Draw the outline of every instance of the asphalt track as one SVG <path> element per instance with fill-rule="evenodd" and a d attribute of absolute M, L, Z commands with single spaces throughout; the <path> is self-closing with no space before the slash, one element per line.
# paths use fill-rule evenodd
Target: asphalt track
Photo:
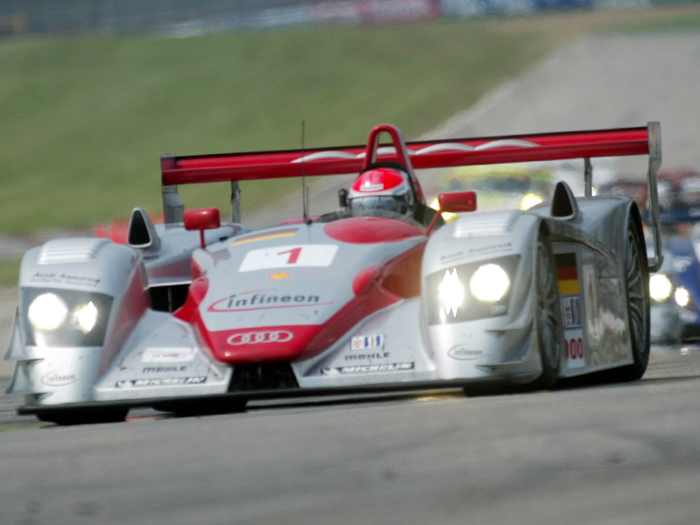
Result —
<path fill-rule="evenodd" d="M 76 427 L 42 427 L 12 414 L 17 401 L 7 396 L 0 403 L 0 425 L 11 430 L 0 433 L 0 523 L 15 524 L 316 523 L 391 524 L 395 523 L 468 524 L 695 524 L 700 512 L 700 349 L 695 347 L 653 348 L 650 368 L 642 381 L 624 384 L 578 385 L 554 391 L 466 397 L 460 392 L 254 404 L 243 414 L 177 419 L 136 411 L 127 423 Z M 648 120 L 662 121 L 665 163 L 700 166 L 694 142 L 699 130 L 697 88 L 700 83 L 700 36 L 583 40 L 559 50 L 525 75 L 435 132 L 433 136 L 473 136 L 641 125 Z M 2 330 L 13 307 L 11 294 L 0 303 Z"/>

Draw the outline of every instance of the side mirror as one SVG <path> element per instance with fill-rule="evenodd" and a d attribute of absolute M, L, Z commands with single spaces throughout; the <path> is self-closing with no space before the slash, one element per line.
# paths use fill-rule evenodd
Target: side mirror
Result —
<path fill-rule="evenodd" d="M 201 248 L 205 248 L 204 230 L 220 228 L 220 217 L 219 210 L 215 208 L 206 208 L 200 209 L 188 210 L 183 213 L 183 218 L 185 229 L 189 231 L 194 230 L 200 230 L 200 240 Z"/>
<path fill-rule="evenodd" d="M 477 204 L 476 193 L 473 191 L 462 191 L 464 192 L 442 193 L 438 195 L 439 210 L 433 218 L 425 234 L 429 235 L 443 212 L 457 213 L 464 212 L 471 212 L 477 210 Z"/>
<path fill-rule="evenodd" d="M 438 195 L 438 199 L 440 210 L 440 212 L 447 212 L 454 213 L 475 211 L 477 207 L 476 193 L 473 191 L 462 191 L 464 192 L 442 193 Z"/>

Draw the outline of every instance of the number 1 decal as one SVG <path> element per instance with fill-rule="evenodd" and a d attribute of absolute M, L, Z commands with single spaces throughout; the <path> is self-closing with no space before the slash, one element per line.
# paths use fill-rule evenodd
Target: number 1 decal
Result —
<path fill-rule="evenodd" d="M 334 245 L 327 245 L 310 244 L 306 245 L 290 245 L 252 250 L 246 254 L 239 269 L 240 272 L 245 272 L 278 268 L 321 267 L 328 267 L 332 265 L 338 246 Z"/>
<path fill-rule="evenodd" d="M 302 248 L 298 247 L 293 249 L 285 251 L 278 253 L 278 255 L 290 254 L 287 264 L 296 264 L 299 258 L 300 252 L 301 254 Z"/>

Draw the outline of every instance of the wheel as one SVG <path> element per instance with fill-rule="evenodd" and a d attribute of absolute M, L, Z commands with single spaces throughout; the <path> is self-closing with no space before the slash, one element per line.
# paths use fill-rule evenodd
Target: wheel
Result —
<path fill-rule="evenodd" d="M 549 389 L 556 385 L 564 342 L 560 301 L 554 261 L 548 240 L 544 234 L 540 233 L 537 245 L 537 253 L 535 273 L 535 281 L 537 300 L 535 318 L 537 334 L 537 339 L 542 365 L 542 374 L 532 385 L 537 389 Z"/>
<path fill-rule="evenodd" d="M 614 379 L 618 381 L 630 381 L 640 379 L 645 372 L 648 364 L 650 352 L 650 306 L 648 265 L 646 251 L 641 232 L 637 224 L 630 219 L 625 245 L 625 273 L 626 295 L 628 307 L 628 325 L 630 334 L 633 358 L 633 364 L 613 370 Z"/>
<path fill-rule="evenodd" d="M 71 425 L 88 424 L 109 423 L 124 422 L 128 413 L 128 408 L 106 408 L 102 409 L 96 408 L 90 409 L 60 409 L 43 412 L 37 414 L 37 418 L 41 421 L 54 423 L 58 425 Z"/>

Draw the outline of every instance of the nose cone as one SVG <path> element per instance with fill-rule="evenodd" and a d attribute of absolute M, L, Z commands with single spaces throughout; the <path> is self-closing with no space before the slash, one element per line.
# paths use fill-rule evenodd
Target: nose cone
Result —
<path fill-rule="evenodd" d="M 290 361 L 311 357 L 330 347 L 361 319 L 399 299 L 377 287 L 376 270 L 422 242 L 421 232 L 414 227 L 395 220 L 375 218 L 356 218 L 309 225 L 289 233 L 275 231 L 249 239 L 238 240 L 226 250 L 227 257 L 218 259 L 207 252 L 201 251 L 202 266 L 208 283 L 206 292 L 192 284 L 186 307 L 178 317 L 197 325 L 198 331 L 217 359 L 232 364 L 252 363 L 266 361 Z M 281 234 L 293 236 L 279 238 Z"/>
<path fill-rule="evenodd" d="M 353 296 L 350 285 L 335 288 L 325 279 L 302 278 L 269 280 L 266 273 L 265 279 L 269 282 L 250 280 L 241 292 L 239 285 L 228 285 L 228 293 L 218 294 L 210 288 L 207 298 L 200 306 L 200 314 L 204 322 L 207 341 L 217 360 L 233 364 L 267 361 L 289 361 L 304 357 L 318 350 L 314 340 L 333 317 Z M 220 289 L 225 289 L 223 282 Z"/>
<path fill-rule="evenodd" d="M 216 359 L 232 364 L 238 364 L 271 361 L 292 361 L 305 356 L 309 353 L 313 341 L 322 329 L 322 325 L 287 325 L 285 326 L 273 326 L 227 330 L 211 333 L 210 345 Z"/>

